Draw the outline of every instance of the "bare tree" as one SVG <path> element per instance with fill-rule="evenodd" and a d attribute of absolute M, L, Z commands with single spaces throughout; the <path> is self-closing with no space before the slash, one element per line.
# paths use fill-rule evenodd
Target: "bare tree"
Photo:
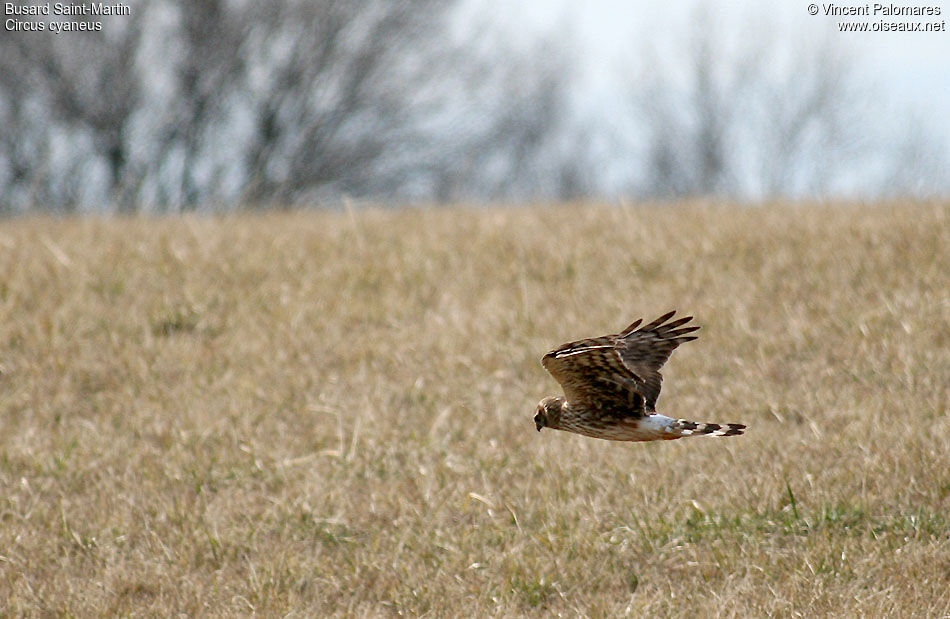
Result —
<path fill-rule="evenodd" d="M 208 133 L 219 129 L 227 120 L 227 106 L 245 72 L 245 65 L 241 52 L 242 43 L 254 23 L 252 11 L 246 4 L 215 0 L 172 0 L 171 5 L 177 13 L 177 57 L 174 64 L 175 89 L 165 120 L 159 133 L 157 154 L 159 165 L 167 165 L 167 159 L 177 157 L 179 161 L 176 187 L 164 187 L 164 202 L 178 202 L 185 209 L 194 209 L 216 189 L 211 182 L 198 180 L 196 171 L 204 161 L 213 166 L 220 159 L 208 153 Z"/>
<path fill-rule="evenodd" d="M 870 132 L 857 119 L 873 117 L 874 99 L 870 92 L 861 86 L 851 57 L 829 38 L 810 46 L 798 45 L 798 53 L 786 48 L 784 57 L 774 58 L 784 50 L 763 48 L 759 54 L 764 58 L 771 56 L 772 72 L 760 71 L 752 84 L 756 89 L 750 110 L 751 126 L 755 128 L 757 136 L 750 136 L 750 150 L 759 161 L 759 170 L 750 173 L 759 178 L 757 191 L 766 197 L 816 195 L 835 190 L 836 177 L 847 167 L 861 164 L 862 153 L 868 150 Z M 775 71 L 775 65 L 784 66 L 780 74 Z M 888 158 L 896 154 L 888 152 Z"/>
<path fill-rule="evenodd" d="M 426 118 L 443 113 L 450 100 L 434 87 L 460 48 L 445 48 L 445 21 L 454 5 L 427 0 L 400 3 L 290 0 L 268 4 L 214 0 L 165 0 L 149 7 L 171 13 L 172 20 L 158 36 L 173 41 L 143 59 L 140 25 L 148 22 L 144 16 L 123 22 L 110 33 L 90 33 L 60 37 L 11 35 L 0 41 L 0 113 L 8 123 L 0 180 L 30 195 L 21 202 L 40 199 L 69 207 L 82 200 L 81 188 L 92 186 L 86 149 L 109 172 L 102 200 L 121 205 L 138 205 L 144 186 L 154 202 L 193 208 L 204 201 L 229 199 L 223 178 L 230 175 L 237 189 L 230 197 L 257 201 L 290 202 L 310 193 L 369 194 L 386 189 L 394 171 L 409 162 L 408 150 L 418 154 L 431 150 L 422 131 Z M 52 136 L 69 143 L 69 160 L 53 170 L 42 151 Z M 167 77 L 172 89 L 159 102 L 142 100 L 154 73 Z M 130 150 L 141 152 L 139 166 L 130 163 Z"/>
<path fill-rule="evenodd" d="M 49 171 L 44 162 L 50 160 L 50 143 L 49 134 L 44 126 L 43 107 L 28 91 L 26 84 L 17 73 L 0 67 L 0 125 L 4 128 L 0 133 L 0 204 L 0 213 L 10 214 L 26 210 L 32 207 L 45 205 L 50 202 L 48 177 Z M 4 67 L 10 65 L 9 45 L 8 41 L 0 41 L 0 62 Z"/>
<path fill-rule="evenodd" d="M 268 4 L 218 0 L 159 0 L 135 5 L 136 18 L 110 22 L 108 31 L 58 37 L 13 35 L 0 40 L 0 116 L 11 128 L 1 139 L 9 146 L 0 157 L 0 181 L 22 206 L 32 201 L 67 209 L 92 201 L 130 210 L 143 207 L 193 209 L 210 203 L 287 204 L 347 196 L 376 199 L 446 198 L 511 198 L 533 194 L 578 195 L 588 176 L 566 142 L 569 72 L 565 57 L 547 44 L 517 52 L 491 37 L 485 25 L 462 37 L 454 27 L 455 2 L 411 1 L 285 0 Z"/>
<path fill-rule="evenodd" d="M 244 161 L 250 178 L 243 195 L 247 201 L 290 202 L 308 193 L 371 193 L 386 183 L 379 175 L 382 160 L 395 157 L 401 145 L 417 140 L 416 121 L 432 103 L 424 99 L 433 81 L 441 77 L 440 45 L 447 5 L 430 0 L 410 2 L 353 2 L 288 0 L 276 11 L 268 5 L 255 20 L 259 26 L 246 50 L 249 72 L 240 96 L 250 113 L 252 130 Z"/>
<path fill-rule="evenodd" d="M 722 28 L 711 27 L 708 14 L 701 12 L 694 15 L 685 58 L 655 52 L 647 56 L 655 60 L 635 86 L 634 110 L 646 139 L 644 194 L 655 196 L 717 195 L 726 197 L 753 198 L 814 195 L 834 190 L 842 169 L 863 166 L 869 149 L 868 131 L 857 119 L 869 117 L 874 98 L 861 88 L 852 60 L 830 40 L 808 44 L 800 41 L 757 38 L 752 35 L 728 37 Z M 896 163 L 896 154 L 892 149 L 879 155 Z"/>
<path fill-rule="evenodd" d="M 488 27 L 476 28 L 462 41 L 447 36 L 452 15 L 436 2 L 418 0 L 412 3 L 372 3 L 286 4 L 284 15 L 271 14 L 271 20 L 249 53 L 270 68 L 268 79 L 247 89 L 255 127 L 246 162 L 252 178 L 245 191 L 247 202 L 291 202 L 302 195 L 411 196 L 434 193 L 439 200 L 509 196 L 538 187 L 537 169 L 550 154 L 547 150 L 566 116 L 567 67 L 563 57 L 545 45 L 517 54 L 499 42 L 484 53 L 472 41 L 491 37 Z M 293 42 L 284 49 L 273 45 L 276 32 Z M 299 26 L 287 32 L 287 21 Z"/>
<path fill-rule="evenodd" d="M 450 111 L 428 127 L 427 132 L 433 136 L 430 153 L 422 158 L 424 175 L 436 199 L 443 202 L 478 198 L 492 200 L 575 197 L 588 189 L 586 141 L 574 116 L 570 88 L 574 78 L 573 68 L 562 46 L 555 46 L 552 40 L 542 39 L 526 50 L 514 51 L 501 40 L 491 39 L 487 28 L 477 36 L 491 42 L 482 53 L 458 54 L 444 81 L 438 85 L 451 102 Z"/>
<path fill-rule="evenodd" d="M 641 164 L 642 177 L 633 190 L 643 195 L 671 197 L 712 194 L 733 197 L 805 196 L 854 186 L 854 178 L 879 178 L 866 187 L 867 195 L 938 190 L 946 151 L 919 123 L 900 125 L 901 140 L 867 131 L 875 101 L 869 91 L 858 88 L 850 59 L 828 42 L 811 46 L 754 38 L 746 27 L 740 36 L 712 25 L 707 13 L 694 19 L 692 31 L 669 49 L 646 54 L 648 69 L 641 72 L 634 90 L 635 130 L 611 131 L 606 115 L 580 122 L 573 90 L 576 75 L 562 37 L 519 46 L 501 38 L 488 26 L 458 28 L 457 2 L 430 0 L 279 0 L 268 4 L 244 0 L 136 0 L 136 19 L 112 20 L 104 32 L 46 36 L 35 33 L 8 33 L 0 42 L 0 212 L 18 212 L 32 207 L 69 210 L 85 205 L 130 211 L 139 208 L 205 208 L 227 205 L 321 204 L 347 197 L 376 200 L 571 199 L 616 188 L 616 178 Z M 614 143 L 628 134 L 635 145 L 615 149 Z"/>
<path fill-rule="evenodd" d="M 131 183 L 128 173 L 129 159 L 126 134 L 139 101 L 141 83 L 134 62 L 140 38 L 139 22 L 130 20 L 113 33 L 76 32 L 61 36 L 32 33 L 5 36 L 0 41 L 0 86 L 8 117 L 7 150 L 11 175 L 16 181 L 29 184 L 32 188 L 29 200 L 39 205 L 59 204 L 66 208 L 74 208 L 82 198 L 82 166 L 73 160 L 63 169 L 51 169 L 50 153 L 40 146 L 48 146 L 50 137 L 58 132 L 72 135 L 74 140 L 91 142 L 92 154 L 106 166 L 108 191 L 101 199 L 109 201 L 123 201 L 123 192 Z M 33 150 L 44 155 L 39 159 L 24 151 Z M 61 183 L 52 181 L 58 173 Z M 42 120 L 33 123 L 30 115 Z"/>
<path fill-rule="evenodd" d="M 757 68 L 754 55 L 735 57 L 727 56 L 724 42 L 708 26 L 708 14 L 699 12 L 694 18 L 683 58 L 653 50 L 645 55 L 650 65 L 638 81 L 635 98 L 637 113 L 646 136 L 647 193 L 667 197 L 714 193 L 732 194 L 736 189 L 734 146 L 738 138 L 736 122 L 746 81 Z"/>

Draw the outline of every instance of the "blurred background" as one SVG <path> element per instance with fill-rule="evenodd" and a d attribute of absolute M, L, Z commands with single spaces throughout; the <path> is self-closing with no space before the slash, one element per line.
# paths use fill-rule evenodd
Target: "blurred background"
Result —
<path fill-rule="evenodd" d="M 82 17 L 4 15 L 5 28 L 0 34 L 0 213 L 13 214 L 35 211 L 106 213 L 205 211 L 372 203 L 385 205 L 594 200 L 659 201 L 701 197 L 753 202 L 778 200 L 925 198 L 950 194 L 950 38 L 945 30 L 934 32 L 841 32 L 839 23 L 941 23 L 947 8 L 936 2 L 941 15 L 844 17 L 808 14 L 805 1 L 765 8 L 752 0 L 719 7 L 683 0 L 661 3 L 597 0 L 580 5 L 564 1 L 504 2 L 344 0 L 152 0 L 128 3 L 130 16 Z M 102 22 L 100 32 L 28 32 L 19 22 L 71 19 Z"/>

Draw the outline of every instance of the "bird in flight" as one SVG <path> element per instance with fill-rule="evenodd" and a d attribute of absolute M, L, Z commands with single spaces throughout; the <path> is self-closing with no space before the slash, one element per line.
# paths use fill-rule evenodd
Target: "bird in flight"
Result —
<path fill-rule="evenodd" d="M 546 397 L 539 402 L 534 420 L 538 431 L 545 427 L 608 440 L 633 441 L 672 440 L 690 436 L 734 436 L 743 434 L 746 426 L 742 424 L 702 423 L 669 417 L 657 413 L 655 407 L 661 390 L 662 376 L 659 371 L 679 344 L 698 338 L 689 334 L 697 330 L 699 326 L 685 326 L 693 317 L 689 316 L 668 322 L 676 312 L 672 311 L 637 329 L 643 319 L 637 320 L 618 334 L 567 343 L 547 353 L 541 360 L 542 365 L 562 386 L 565 397 L 556 396 Z"/>

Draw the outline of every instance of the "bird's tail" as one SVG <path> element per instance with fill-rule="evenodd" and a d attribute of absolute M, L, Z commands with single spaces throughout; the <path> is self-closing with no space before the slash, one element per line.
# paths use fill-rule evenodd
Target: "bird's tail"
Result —
<path fill-rule="evenodd" d="M 695 436 L 736 436 L 744 434 L 746 426 L 742 424 L 737 424 L 731 423 L 727 424 L 705 423 L 695 422 L 683 419 L 676 419 L 669 427 L 671 431 L 680 437 Z"/>

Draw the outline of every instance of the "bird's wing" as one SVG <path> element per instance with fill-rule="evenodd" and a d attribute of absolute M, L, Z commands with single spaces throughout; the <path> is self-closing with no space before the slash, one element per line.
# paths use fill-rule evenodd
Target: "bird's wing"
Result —
<path fill-rule="evenodd" d="M 690 316 L 667 322 L 676 312 L 671 311 L 637 330 L 641 320 L 637 320 L 617 336 L 617 350 L 625 365 L 642 379 L 643 383 L 638 387 L 646 400 L 645 404 L 647 412 L 654 412 L 656 403 L 660 393 L 662 382 L 661 368 L 680 344 L 697 338 L 688 334 L 698 330 L 699 326 L 681 327 L 693 318 Z"/>
<path fill-rule="evenodd" d="M 640 393 L 639 386 L 643 382 L 624 362 L 618 352 L 616 335 L 582 340 L 562 345 L 546 354 L 541 361 L 546 370 L 560 383 L 569 402 L 591 410 L 598 410 L 607 415 L 630 416 L 643 416 L 644 396 Z"/>

